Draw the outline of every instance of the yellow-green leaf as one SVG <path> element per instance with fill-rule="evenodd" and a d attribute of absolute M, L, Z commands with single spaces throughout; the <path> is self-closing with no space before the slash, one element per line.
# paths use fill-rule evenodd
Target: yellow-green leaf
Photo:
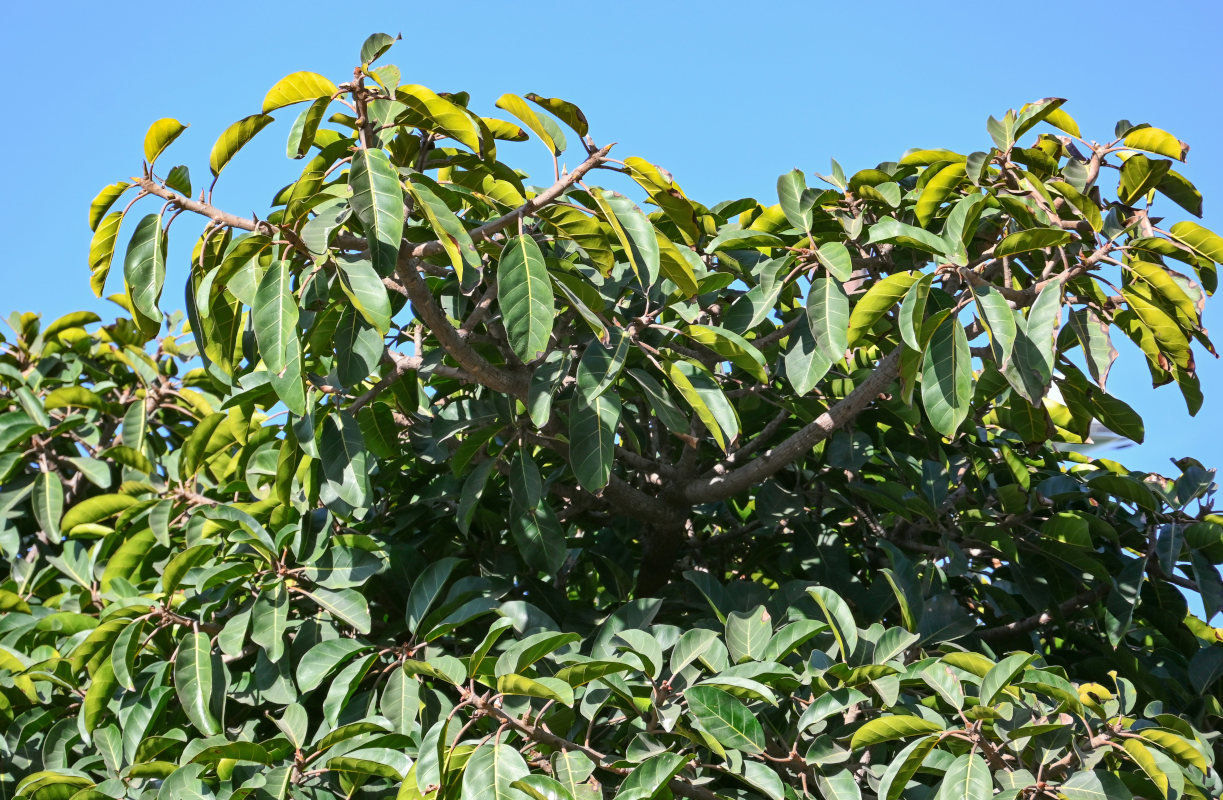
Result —
<path fill-rule="evenodd" d="M 303 71 L 287 75 L 275 84 L 265 96 L 262 107 L 262 113 L 266 114 L 276 109 L 301 102 L 310 101 L 335 95 L 339 90 L 332 82 L 323 76 L 313 72 Z"/>
<path fill-rule="evenodd" d="M 144 141 L 144 153 L 147 163 L 151 167 L 158 157 L 188 126 L 172 118 L 163 118 L 154 122 L 147 131 Z"/>
<path fill-rule="evenodd" d="M 230 125 L 217 140 L 210 153 L 210 169 L 213 176 L 218 176 L 234 155 L 260 131 L 275 119 L 265 114 L 259 114 L 246 117 Z"/>

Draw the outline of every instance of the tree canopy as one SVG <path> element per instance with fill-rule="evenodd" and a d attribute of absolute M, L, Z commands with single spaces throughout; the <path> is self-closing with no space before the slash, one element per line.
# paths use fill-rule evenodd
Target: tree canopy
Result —
<path fill-rule="evenodd" d="M 393 797 L 399 800 L 665 798 L 1217 798 L 1223 632 L 1208 623 L 1223 606 L 1223 519 L 1213 513 L 1214 472 L 1187 457 L 1167 476 L 1132 471 L 1086 446 L 1102 434 L 1143 441 L 1143 421 L 1108 385 L 1118 335 L 1138 345 L 1155 386 L 1175 384 L 1192 415 L 1203 403 L 1194 358 L 1214 350 L 1200 319 L 1223 258 L 1223 239 L 1199 224 L 1203 197 L 1178 169 L 1189 147 L 1164 129 L 1122 121 L 1104 143 L 1085 138 L 1059 98 L 1045 98 L 989 119 L 978 153 L 914 148 L 869 170 L 780 176 L 774 198 L 699 203 L 662 167 L 601 144 L 576 104 L 534 94 L 501 96 L 485 117 L 466 92 L 442 93 L 409 82 L 382 58 L 394 39 L 372 35 L 350 80 L 293 72 L 215 141 L 203 184 L 168 155 L 184 124 L 165 118 L 149 127 L 139 176 L 104 187 L 89 209 L 91 287 L 101 297 L 122 259 L 121 317 L 12 315 L 0 362 L 0 797 L 40 799 Z M 212 195 L 231 159 L 282 112 L 301 177 L 276 191 L 263 218 L 236 216 Z M 196 218 L 182 314 L 165 311 L 168 241 Z M 500 158 L 525 139 L 546 148 L 556 168 L 540 184 Z"/>

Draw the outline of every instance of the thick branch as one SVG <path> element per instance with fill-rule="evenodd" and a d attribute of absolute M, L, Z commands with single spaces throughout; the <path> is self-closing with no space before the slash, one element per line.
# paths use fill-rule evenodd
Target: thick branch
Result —
<path fill-rule="evenodd" d="M 850 394 L 776 447 L 744 465 L 726 473 L 690 483 L 683 488 L 682 497 L 687 503 L 696 504 L 719 501 L 739 493 L 780 471 L 832 434 L 835 430 L 853 419 L 873 401 L 895 378 L 898 373 L 902 348 L 898 348 L 878 363 L 873 373 Z"/>
<path fill-rule="evenodd" d="M 431 331 L 445 351 L 456 360 L 475 381 L 493 390 L 525 399 L 528 383 L 525 378 L 495 366 L 474 350 L 452 325 L 418 271 L 415 257 L 409 254 L 414 250 L 410 244 L 404 243 L 400 250 L 396 271 L 417 316 Z"/>

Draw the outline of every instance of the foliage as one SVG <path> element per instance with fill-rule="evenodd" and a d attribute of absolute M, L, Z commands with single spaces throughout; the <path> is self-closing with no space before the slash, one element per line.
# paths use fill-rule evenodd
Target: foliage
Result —
<path fill-rule="evenodd" d="M 1155 384 L 1177 383 L 1192 414 L 1202 404 L 1193 354 L 1213 350 L 1199 316 L 1223 255 L 1223 240 L 1190 220 L 1164 226 L 1151 208 L 1166 199 L 1197 216 L 1202 197 L 1172 165 L 1188 148 L 1162 129 L 1122 122 L 1108 144 L 1087 142 L 1056 98 L 989 120 L 990 149 L 967 155 L 926 148 L 846 177 L 836 163 L 819 190 L 798 170 L 778 179 L 779 203 L 693 201 L 661 167 L 596 146 L 576 105 L 531 94 L 496 101 L 514 121 L 478 115 L 465 93 L 437 94 L 376 63 L 394 41 L 381 33 L 368 39 L 352 82 L 295 72 L 274 86 L 257 113 L 226 129 L 210 153 L 211 184 L 194 199 L 188 167 L 158 165 L 184 125 L 161 119 L 148 131 L 144 174 L 102 190 L 90 211 L 92 287 L 102 295 L 122 228 L 132 228 L 123 260 L 123 318 L 14 316 L 0 359 L 0 743 L 0 796 L 33 798 L 212 797 L 770 798 L 1209 797 L 1223 789 L 1216 767 L 1223 633 L 1190 612 L 1183 591 L 1214 613 L 1223 607 L 1223 521 L 1212 513 L 1213 472 L 1186 458 L 1169 479 L 1070 451 L 1098 425 L 1141 442 L 1142 420 L 1106 387 L 1118 332 L 1139 345 Z M 262 220 L 238 217 L 213 204 L 213 187 L 244 146 L 288 106 L 305 106 L 289 129 L 287 153 L 306 165 Z M 185 211 L 208 219 L 191 257 L 184 319 L 161 311 L 170 229 Z M 536 189 L 498 154 L 527 137 L 543 142 L 557 167 L 551 186 Z M 576 132 L 581 162 L 563 172 L 559 158 Z M 131 209 L 146 197 L 164 206 L 138 219 Z M 586 183 L 596 173 L 620 184 L 622 194 Z"/>

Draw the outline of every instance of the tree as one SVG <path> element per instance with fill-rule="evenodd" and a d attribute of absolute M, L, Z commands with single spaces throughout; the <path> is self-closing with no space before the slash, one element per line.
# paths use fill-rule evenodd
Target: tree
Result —
<path fill-rule="evenodd" d="M 847 177 L 836 163 L 817 189 L 797 170 L 778 179 L 778 204 L 745 198 L 706 206 L 688 197 L 665 169 L 597 144 L 576 105 L 531 94 L 497 100 L 512 122 L 471 111 L 467 93 L 438 94 L 377 63 L 393 40 L 379 33 L 365 43 L 352 81 L 294 72 L 269 90 L 261 111 L 225 129 L 210 153 L 210 184 L 196 196 L 187 166 L 161 167 L 182 123 L 161 119 L 148 130 L 142 175 L 104 188 L 90 208 L 92 288 L 101 296 L 124 228 L 122 317 L 13 315 L 0 359 L 0 708 L 4 798 L 543 798 L 1050 797 L 1211 797 L 1223 790 L 1216 767 L 1223 632 L 1188 610 L 1187 593 L 1212 617 L 1223 605 L 1223 520 L 1212 513 L 1213 473 L 1187 457 L 1168 478 L 1063 448 L 1086 441 L 1093 423 L 1140 442 L 1143 420 L 1107 387 L 1115 334 L 1136 342 L 1156 384 L 1176 383 L 1192 414 L 1201 404 L 1194 349 L 1215 353 L 1200 322 L 1204 297 L 1215 289 L 1223 239 L 1191 220 L 1166 225 L 1152 208 L 1167 201 L 1200 216 L 1201 194 L 1172 166 L 1189 148 L 1162 129 L 1123 122 L 1105 145 L 1084 139 L 1060 99 L 1039 100 L 988 122 L 989 149 L 967 155 L 923 148 Z M 287 151 L 306 165 L 262 219 L 237 217 L 213 202 L 213 188 L 232 157 L 282 109 L 299 104 Z M 206 220 L 191 257 L 184 316 L 161 311 L 170 229 L 197 214 Z M 547 147 L 557 168 L 546 188 L 498 158 L 499 143 L 532 138 Z M 580 163 L 562 170 L 560 157 L 575 132 Z"/>

